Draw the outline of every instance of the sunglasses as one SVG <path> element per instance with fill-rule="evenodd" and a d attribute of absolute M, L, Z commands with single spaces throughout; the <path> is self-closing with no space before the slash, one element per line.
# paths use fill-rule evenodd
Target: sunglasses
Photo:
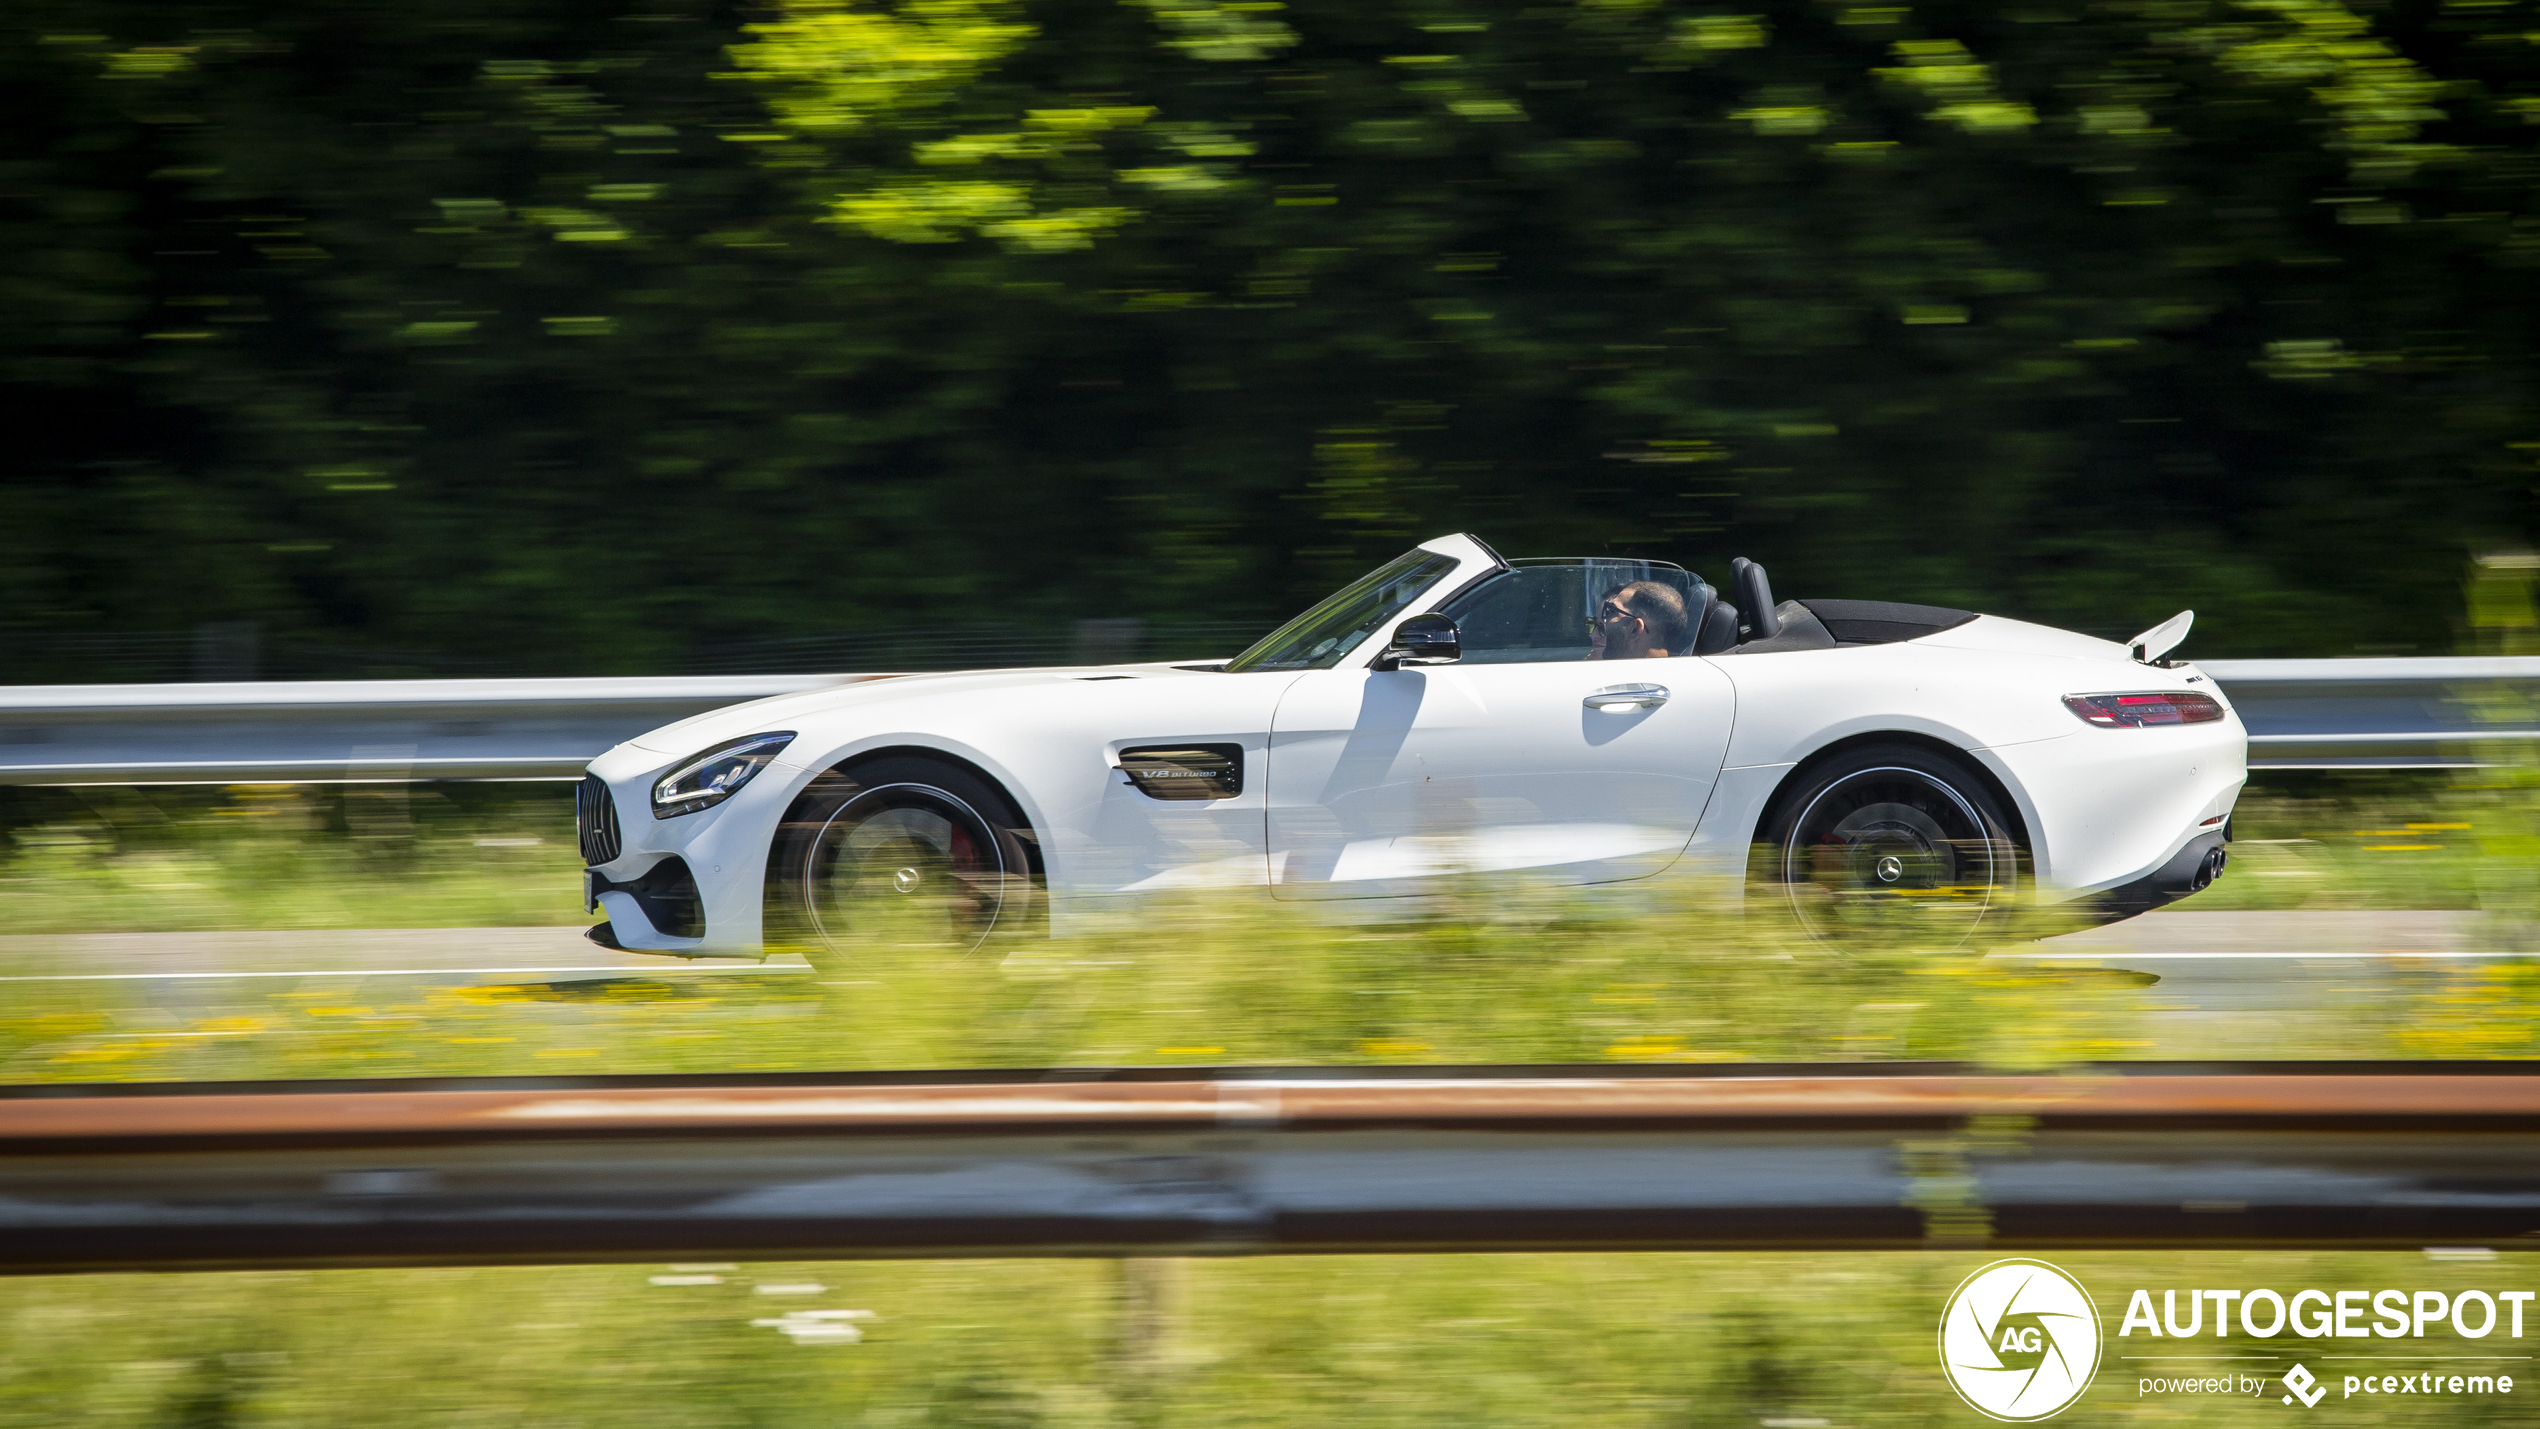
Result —
<path fill-rule="evenodd" d="M 1592 634 L 1599 625 L 1627 619 L 1641 619 L 1636 613 L 1626 610 L 1609 600 L 1601 605 L 1597 615 L 1586 620 L 1587 627 Z"/>

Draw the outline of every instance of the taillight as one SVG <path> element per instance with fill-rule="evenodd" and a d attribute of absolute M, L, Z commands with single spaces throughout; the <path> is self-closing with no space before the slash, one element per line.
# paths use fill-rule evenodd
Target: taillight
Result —
<path fill-rule="evenodd" d="M 2077 717 L 2090 724 L 2111 728 L 2190 724 L 2218 721 L 2224 717 L 2224 707 L 2211 696 L 2196 692 L 2149 692 L 2141 693 L 2066 695 L 2062 700 Z"/>

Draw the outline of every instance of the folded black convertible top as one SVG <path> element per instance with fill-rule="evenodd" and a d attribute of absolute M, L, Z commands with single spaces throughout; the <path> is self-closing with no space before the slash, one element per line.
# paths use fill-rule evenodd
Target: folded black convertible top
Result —
<path fill-rule="evenodd" d="M 1851 645 L 1895 643 L 1937 633 L 1973 620 L 1978 613 L 1959 609 L 1885 601 L 1808 599 L 1797 602 L 1816 615 L 1840 644 Z"/>

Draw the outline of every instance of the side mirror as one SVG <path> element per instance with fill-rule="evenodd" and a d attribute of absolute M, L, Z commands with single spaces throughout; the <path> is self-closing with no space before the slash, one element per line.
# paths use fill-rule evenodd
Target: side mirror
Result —
<path fill-rule="evenodd" d="M 1428 613 L 1411 617 L 1397 626 L 1388 645 L 1371 666 L 1377 670 L 1392 670 L 1406 666 L 1428 666 L 1454 663 L 1460 659 L 1460 635 L 1452 620 L 1442 614 Z"/>

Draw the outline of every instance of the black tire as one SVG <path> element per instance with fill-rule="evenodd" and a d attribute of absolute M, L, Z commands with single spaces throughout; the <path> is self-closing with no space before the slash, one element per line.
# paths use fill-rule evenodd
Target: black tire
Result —
<path fill-rule="evenodd" d="M 769 855 L 767 915 L 769 949 L 801 951 L 823 970 L 844 971 L 862 951 L 920 949 L 966 954 L 997 933 L 1022 929 L 1038 911 L 1030 828 L 1001 788 L 963 765 L 916 756 L 884 756 L 832 770 L 814 781 L 788 812 Z"/>
<path fill-rule="evenodd" d="M 2011 818 L 1991 784 L 1963 760 L 1916 745 L 1882 743 L 1850 749 L 1804 772 L 1781 791 L 1761 828 L 1754 877 L 1812 938 L 1835 945 L 1886 943 L 1923 950 L 1954 949 L 2007 920 L 2023 889 L 2022 855 Z"/>

